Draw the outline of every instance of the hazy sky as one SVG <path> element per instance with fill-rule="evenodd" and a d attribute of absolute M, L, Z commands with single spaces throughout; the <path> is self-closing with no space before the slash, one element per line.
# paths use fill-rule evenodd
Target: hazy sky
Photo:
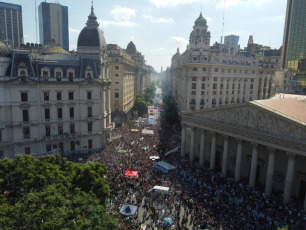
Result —
<path fill-rule="evenodd" d="M 222 19 L 224 11 L 224 23 L 223 36 L 233 34 L 240 36 L 239 44 L 243 47 L 246 47 L 249 35 L 253 35 L 255 43 L 271 46 L 273 48 L 279 48 L 282 44 L 286 6 L 286 0 L 168 0 L 94 0 L 94 10 L 104 34 L 107 43 L 115 43 L 124 49 L 130 41 L 134 42 L 138 51 L 145 55 L 146 64 L 151 65 L 159 72 L 162 65 L 164 69 L 171 64 L 171 58 L 175 53 L 178 46 L 181 53 L 185 51 L 194 22 L 199 15 L 202 7 L 203 16 L 207 19 L 208 29 L 211 33 L 211 45 L 216 41 L 220 42 L 220 38 L 222 34 Z M 69 21 L 69 31 L 70 49 L 76 49 L 78 35 L 84 26 L 90 13 L 91 4 L 91 0 L 61 0 L 59 3 L 68 7 Z M 22 5 L 23 13 L 23 20 L 24 38 L 25 42 L 36 42 L 35 21 L 35 0 L 2 0 L 0 1 L 18 4 Z M 37 8 L 41 1 L 36 0 Z M 39 30 L 38 32 L 38 43 L 39 41 Z"/>

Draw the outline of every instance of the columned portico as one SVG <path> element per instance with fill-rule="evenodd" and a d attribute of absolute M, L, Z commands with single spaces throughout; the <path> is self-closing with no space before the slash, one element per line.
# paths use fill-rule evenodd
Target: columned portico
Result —
<path fill-rule="evenodd" d="M 210 164 L 210 169 L 215 169 L 215 160 L 216 144 L 216 133 L 214 132 L 212 132 L 212 138 L 211 149 Z"/>
<path fill-rule="evenodd" d="M 224 138 L 223 156 L 222 163 L 222 174 L 225 178 L 227 174 L 227 169 L 228 153 L 228 136 L 225 135 Z"/>
<path fill-rule="evenodd" d="M 295 158 L 295 154 L 293 153 L 288 153 L 288 162 L 286 175 L 285 184 L 283 199 L 283 203 L 286 204 L 290 201 L 291 195 L 292 185 L 294 173 Z"/>
<path fill-rule="evenodd" d="M 254 187 L 256 179 L 257 164 L 258 152 L 258 144 L 256 143 L 252 143 L 253 147 L 252 154 L 251 166 L 249 180 L 249 185 L 250 187 Z"/>
<path fill-rule="evenodd" d="M 235 181 L 238 182 L 239 182 L 240 178 L 241 169 L 242 155 L 242 141 L 241 139 L 237 139 L 238 143 L 237 150 L 236 160 L 235 171 Z"/>
<path fill-rule="evenodd" d="M 273 148 L 269 148 L 269 153 L 268 166 L 266 180 L 265 192 L 268 196 L 271 193 L 272 189 L 273 176 L 275 160 L 275 149 Z"/>
<path fill-rule="evenodd" d="M 190 162 L 193 162 L 194 160 L 194 153 L 195 137 L 195 127 L 191 127 L 191 135 L 190 150 Z"/>
<path fill-rule="evenodd" d="M 181 145 L 181 157 L 184 157 L 185 155 L 186 138 L 186 126 L 184 125 L 182 126 L 182 130 Z"/>
<path fill-rule="evenodd" d="M 202 130 L 201 132 L 200 147 L 200 151 L 199 162 L 200 166 L 203 166 L 204 164 L 204 158 L 205 142 L 205 130 Z"/>

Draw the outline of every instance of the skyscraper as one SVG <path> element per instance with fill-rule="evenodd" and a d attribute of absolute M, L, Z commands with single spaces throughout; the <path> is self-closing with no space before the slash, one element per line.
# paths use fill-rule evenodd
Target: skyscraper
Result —
<path fill-rule="evenodd" d="M 237 54 L 238 52 L 239 46 L 238 44 L 239 40 L 239 36 L 235 35 L 229 35 L 224 37 L 224 45 L 229 49 L 229 53 L 232 54 Z"/>
<path fill-rule="evenodd" d="M 291 68 L 296 76 L 298 76 L 301 85 L 306 86 L 306 24 L 306 0 L 288 0 L 287 2 L 286 19 L 285 24 L 283 41 L 282 60 L 282 68 Z"/>
<path fill-rule="evenodd" d="M 12 4 L 3 2 L 0 2 L 0 40 L 12 48 L 18 48 L 23 42 L 23 34 L 22 13 L 22 9 L 21 5 Z"/>
<path fill-rule="evenodd" d="M 39 25 L 40 43 L 44 45 L 49 45 L 52 40 L 53 40 L 63 48 L 67 51 L 69 51 L 69 44 L 68 21 L 68 6 L 63 6 L 57 3 L 51 3 L 43 2 L 38 6 L 39 20 Z"/>

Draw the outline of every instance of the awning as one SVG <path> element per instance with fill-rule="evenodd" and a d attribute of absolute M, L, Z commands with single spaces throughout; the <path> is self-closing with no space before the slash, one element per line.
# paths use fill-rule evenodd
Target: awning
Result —
<path fill-rule="evenodd" d="M 153 135 L 154 133 L 154 131 L 152 130 L 143 129 L 142 131 L 142 135 L 143 134 Z"/>
<path fill-rule="evenodd" d="M 128 177 L 137 178 L 138 176 L 138 171 L 127 170 L 124 175 L 124 176 Z"/>
<path fill-rule="evenodd" d="M 138 208 L 138 206 L 131 205 L 125 204 L 124 203 L 119 212 L 120 213 L 123 215 L 127 216 L 131 216 L 135 215 Z"/>

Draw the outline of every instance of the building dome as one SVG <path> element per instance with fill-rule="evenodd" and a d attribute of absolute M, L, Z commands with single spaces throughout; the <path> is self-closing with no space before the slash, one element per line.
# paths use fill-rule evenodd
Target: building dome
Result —
<path fill-rule="evenodd" d="M 136 50 L 137 52 L 135 44 L 131 41 L 128 45 L 126 51 L 127 53 L 132 54 L 136 54 Z"/>
<path fill-rule="evenodd" d="M 10 53 L 10 51 L 8 47 L 2 42 L 0 40 L 0 57 L 8 57 Z"/>
<path fill-rule="evenodd" d="M 79 35 L 77 45 L 77 50 L 81 47 L 91 47 L 95 48 L 97 47 L 101 49 L 106 49 L 106 42 L 103 33 L 99 28 L 99 23 L 97 22 L 97 18 L 94 13 L 93 6 L 91 8 L 91 13 L 88 17 L 88 20 L 85 27 L 82 30 Z"/>
<path fill-rule="evenodd" d="M 199 17 L 197 18 L 195 22 L 195 26 L 206 26 L 207 24 L 207 23 L 206 19 L 202 16 L 202 12 L 201 12 Z"/>

